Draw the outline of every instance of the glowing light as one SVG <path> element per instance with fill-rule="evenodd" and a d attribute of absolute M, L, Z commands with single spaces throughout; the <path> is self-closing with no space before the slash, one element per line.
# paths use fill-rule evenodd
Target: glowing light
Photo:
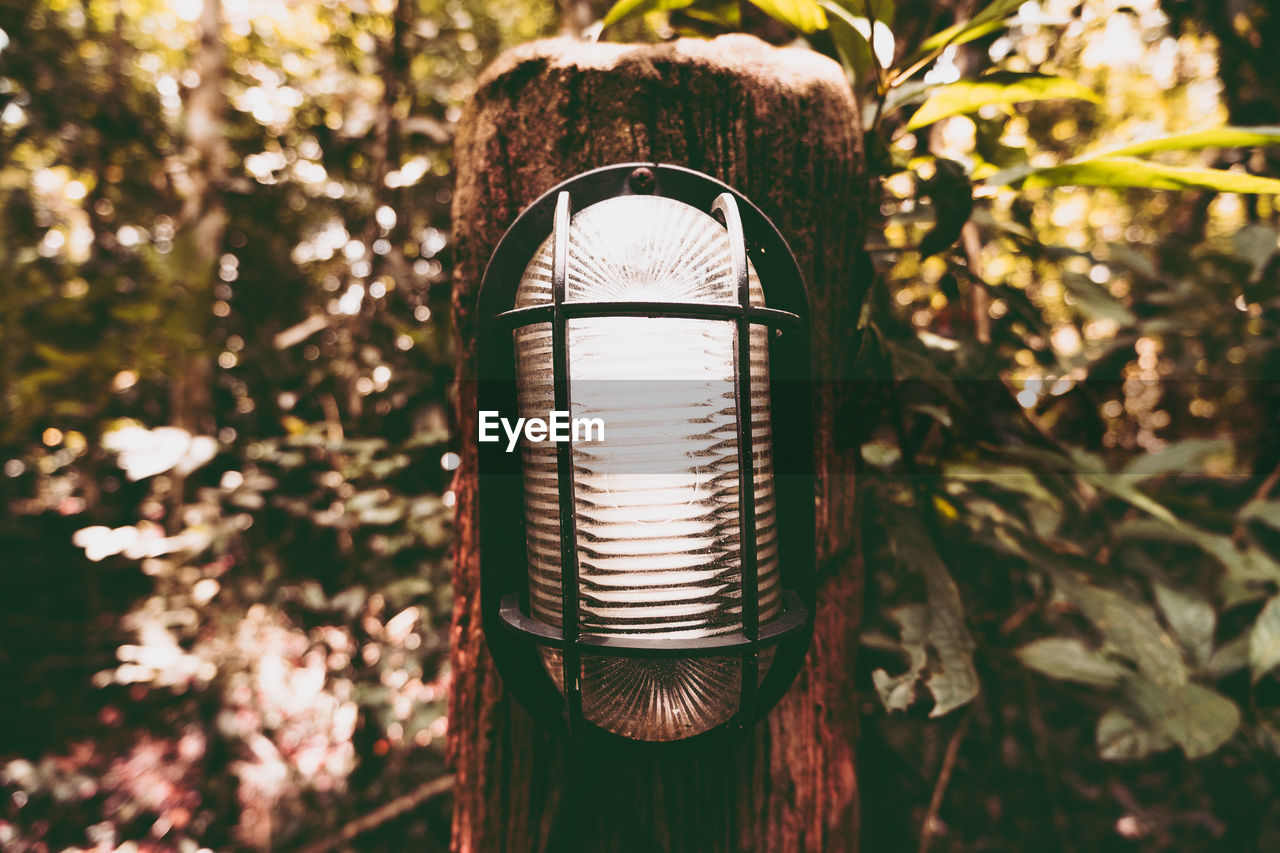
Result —
<path fill-rule="evenodd" d="M 437 254 L 445 247 L 447 242 L 446 237 L 442 232 L 434 228 L 428 228 L 423 236 L 421 250 L 424 257 L 430 258 Z"/>
<path fill-rule="evenodd" d="M 210 578 L 204 578 L 199 581 L 193 586 L 191 594 L 194 603 L 199 606 L 206 604 L 214 598 L 220 590 L 220 585 L 217 580 Z"/>
<path fill-rule="evenodd" d="M 340 313 L 353 316 L 359 313 L 362 305 L 365 292 L 363 285 L 356 283 L 352 283 L 338 301 L 337 309 L 337 313 Z"/>
<path fill-rule="evenodd" d="M 76 531 L 72 537 L 72 544 L 85 550 L 86 557 L 90 560 L 96 562 L 122 552 L 127 547 L 137 541 L 140 533 L 136 527 L 128 526 L 117 529 L 96 525 Z"/>
<path fill-rule="evenodd" d="M 958 54 L 958 48 L 953 45 L 946 48 L 934 65 L 923 77 L 923 83 L 928 84 L 948 84 L 957 82 L 962 76 L 961 70 L 956 62 L 956 58 Z M 882 62 L 883 67 L 887 67 L 888 63 Z"/>
<path fill-rule="evenodd" d="M 51 229 L 45 234 L 40 247 L 40 254 L 47 256 L 51 256 L 57 253 L 66 244 L 66 236 L 62 231 L 55 229 Z"/>
<path fill-rule="evenodd" d="M 16 102 L 10 101 L 0 113 L 0 123 L 12 127 L 17 127 L 25 124 L 26 119 L 24 111 Z"/>
<path fill-rule="evenodd" d="M 176 16 L 180 19 L 187 22 L 193 22 L 199 19 L 203 11 L 203 0 L 170 0 L 170 7 Z"/>
<path fill-rule="evenodd" d="M 130 480 L 137 480 L 173 469 L 180 474 L 189 473 L 212 459 L 217 451 L 217 442 L 211 437 L 193 436 L 185 430 L 175 427 L 162 427 L 152 430 L 131 424 L 108 431 L 103 437 L 102 444 L 106 450 L 119 454 L 117 461 Z"/>

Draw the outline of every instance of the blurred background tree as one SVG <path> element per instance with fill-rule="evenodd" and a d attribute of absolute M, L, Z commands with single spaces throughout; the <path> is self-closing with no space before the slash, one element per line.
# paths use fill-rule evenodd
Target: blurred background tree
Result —
<path fill-rule="evenodd" d="M 554 32 L 589 33 L 609 3 L 448 0 L 54 0 L 0 3 L 0 685 L 0 847 L 7 849 L 446 849 L 450 839 L 444 737 L 451 521 L 449 250 L 452 128 L 478 71 L 505 46 Z M 944 0 L 774 0 L 745 3 L 625 1 L 604 37 L 648 39 L 746 29 L 779 44 L 797 39 L 844 62 L 864 104 L 875 196 L 868 249 L 877 278 L 865 308 L 850 440 L 861 445 L 868 614 L 858 692 L 863 697 L 862 804 L 868 850 L 1280 849 L 1280 496 L 1280 270 L 1275 189 L 1280 18 L 1261 0 Z"/>
<path fill-rule="evenodd" d="M 156 849 L 280 848 L 315 839 L 443 774 L 451 507 L 447 394 L 451 348 L 447 323 L 452 129 L 474 76 L 502 47 L 555 30 L 555 10 L 519 2 L 238 2 L 231 0 L 0 3 L 0 386 L 1 392 L 0 677 L 6 697 L 0 751 L 5 757 L 0 846 L 9 849 L 115 848 L 131 839 Z M 392 850 L 447 846 L 449 811 L 443 800 L 366 837 Z"/>

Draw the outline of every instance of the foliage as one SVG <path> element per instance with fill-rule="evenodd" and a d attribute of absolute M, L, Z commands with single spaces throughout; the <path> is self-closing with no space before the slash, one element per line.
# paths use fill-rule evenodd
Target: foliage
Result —
<path fill-rule="evenodd" d="M 992 832 L 963 816 L 999 810 L 1004 844 L 1040 849 L 1046 824 L 1057 827 L 1056 847 L 1107 846 L 1118 834 L 1145 849 L 1266 849 L 1279 843 L 1274 774 L 1260 769 L 1277 757 L 1280 554 L 1272 506 L 1280 459 L 1258 432 L 1280 416 L 1266 383 L 1280 354 L 1276 207 L 1271 196 L 1244 199 L 1219 193 L 1275 194 L 1280 182 L 1268 175 L 1262 149 L 1280 142 L 1273 126 L 1228 126 L 1193 57 L 1208 47 L 1188 36 L 1179 42 L 1156 4 L 990 2 L 907 41 L 910 26 L 877 27 L 922 18 L 924 4 L 822 0 L 827 26 L 807 39 L 843 64 L 864 107 L 867 150 L 876 184 L 867 215 L 877 280 L 864 309 L 854 391 L 868 400 L 856 438 L 862 444 L 863 546 L 870 570 L 863 668 L 889 717 L 869 714 L 862 772 L 877 780 L 862 807 L 876 816 L 877 850 L 903 844 L 890 824 L 920 821 L 900 800 L 927 803 L 932 780 L 906 768 L 937 765 L 939 725 L 960 739 L 968 727 L 919 719 L 961 713 L 977 716 L 983 745 L 966 745 L 968 790 L 951 785 L 953 827 L 925 824 L 923 842 L 944 833 L 955 849 L 992 849 Z M 1159 55 L 1184 57 L 1155 76 L 1135 71 Z M 990 767 L 1038 779 L 1023 794 Z M 793 13 L 758 7 L 804 34 Z"/>
<path fill-rule="evenodd" d="M 0 846 L 7 850 L 281 848 L 332 837 L 340 826 L 443 774 L 452 502 L 447 404 L 452 345 L 447 328 L 452 129 L 478 70 L 506 45 L 549 31 L 547 11 L 526 4 L 375 0 L 342 4 L 51 0 L 42 4 L 0 4 L 0 461 L 0 549 L 0 679 L 11 699 L 0 734 Z M 375 848 L 432 847 L 449 837 L 448 802 L 438 801 L 366 837 Z"/>
<path fill-rule="evenodd" d="M 476 71 L 503 46 L 553 29 L 550 4 L 421 0 L 255 4 L 146 0 L 0 4 L 0 446 L 1 450 L 0 680 L 14 696 L 0 732 L 0 846 L 13 850 L 286 847 L 317 839 L 442 773 L 450 520 L 448 284 L 452 129 Z M 864 307 L 854 388 L 868 413 L 849 438 L 862 445 L 863 547 L 869 571 L 859 690 L 866 697 L 860 771 L 870 850 L 943 840 L 953 849 L 1272 849 L 1279 843 L 1280 637 L 1280 399 L 1271 380 L 1280 362 L 1275 143 L 1280 140 L 1280 21 L 1258 0 L 959 2 L 955 0 L 620 0 L 600 21 L 608 35 L 753 30 L 779 42 L 797 35 L 842 63 L 864 107 L 873 192 L 868 249 L 878 278 Z M 448 838 L 447 804 L 437 802 L 364 837 L 371 849 L 431 848 Z"/>
<path fill-rule="evenodd" d="M 917 130 L 947 117 L 973 113 L 989 105 L 1022 103 L 1041 100 L 1067 99 L 1079 99 L 1097 103 L 1098 99 L 1094 93 L 1072 80 L 1056 76 L 997 71 L 973 80 L 961 81 L 931 90 L 927 99 L 914 113 L 905 126 L 907 130 Z"/>

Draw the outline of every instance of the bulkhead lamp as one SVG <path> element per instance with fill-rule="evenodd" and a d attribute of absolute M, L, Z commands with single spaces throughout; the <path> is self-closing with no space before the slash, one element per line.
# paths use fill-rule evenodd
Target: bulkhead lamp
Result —
<path fill-rule="evenodd" d="M 637 741 L 670 742 L 744 729 L 776 703 L 796 675 L 812 630 L 813 512 L 807 298 L 795 260 L 776 228 L 742 196 L 709 176 L 672 165 L 622 164 L 584 173 L 552 189 L 521 214 L 502 239 L 485 273 L 479 305 L 479 471 L 481 590 L 486 639 L 506 683 L 530 710 L 580 731 Z"/>

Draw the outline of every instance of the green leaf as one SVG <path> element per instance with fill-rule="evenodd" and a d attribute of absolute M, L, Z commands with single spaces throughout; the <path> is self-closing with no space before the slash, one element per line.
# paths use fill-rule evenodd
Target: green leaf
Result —
<path fill-rule="evenodd" d="M 1130 143 L 1107 151 L 1105 157 L 1146 155 L 1151 153 L 1178 150 L 1198 150 L 1206 148 L 1227 148 L 1280 145 L 1280 127 L 1239 127 L 1228 126 L 1213 129 L 1180 133 Z"/>
<path fill-rule="evenodd" d="M 1082 481 L 1129 503 L 1191 539 L 1195 538 L 1196 531 L 1177 517 L 1163 505 L 1136 487 L 1131 479 L 1107 472 L 1100 466 L 1092 465 L 1087 453 L 1076 450 L 1071 454 L 1078 467 L 1077 474 Z"/>
<path fill-rule="evenodd" d="M 1257 521 L 1280 531 L 1280 500 L 1253 500 L 1242 507 L 1239 513 L 1239 517 L 1242 522 Z"/>
<path fill-rule="evenodd" d="M 871 71 L 873 59 L 872 50 L 868 40 L 855 26 L 855 17 L 839 5 L 831 0 L 819 0 L 820 4 L 827 14 L 828 29 L 842 64 L 850 71 L 855 81 L 864 79 Z"/>
<path fill-rule="evenodd" d="M 947 461 L 943 463 L 942 469 L 946 478 L 967 482 L 988 482 L 1003 489 L 1019 493 L 1033 500 L 1045 502 L 1057 506 L 1061 503 L 1057 496 L 1044 486 L 1033 470 L 1026 466 L 988 462 Z"/>
<path fill-rule="evenodd" d="M 834 0 L 852 16 L 871 19 L 889 26 L 893 24 L 895 13 L 895 0 Z"/>
<path fill-rule="evenodd" d="M 973 80 L 957 82 L 934 90 L 907 124 L 907 130 L 916 130 L 950 116 L 975 112 L 985 105 L 1056 99 L 1079 99 L 1097 103 L 1099 99 L 1095 93 L 1073 80 L 1061 77 L 1000 71 Z"/>
<path fill-rule="evenodd" d="M 1240 228 L 1232 237 L 1236 256 L 1248 262 L 1253 267 L 1249 281 L 1256 283 L 1272 257 L 1276 252 L 1279 235 L 1273 226 L 1257 223 Z"/>
<path fill-rule="evenodd" d="M 1156 581 L 1154 588 L 1157 604 L 1171 630 L 1198 665 L 1209 662 L 1213 649 L 1213 639 L 1216 627 L 1216 614 L 1211 604 L 1199 595 L 1167 586 Z"/>
<path fill-rule="evenodd" d="M 816 0 L 751 0 L 752 4 L 773 18 L 801 32 L 810 33 L 827 27 L 827 19 L 823 9 Z"/>
<path fill-rule="evenodd" d="M 894 444 L 883 441 L 876 440 L 864 444 L 860 447 L 860 452 L 864 460 L 873 466 L 878 468 L 887 469 L 898 463 L 901 459 L 901 450 Z"/>
<path fill-rule="evenodd" d="M 693 4 L 694 0 L 618 0 L 608 11 L 602 21 L 602 26 L 606 28 L 624 19 L 649 12 L 663 10 L 668 11 L 684 8 Z"/>
<path fill-rule="evenodd" d="M 1063 637 L 1051 637 L 1038 640 L 1018 649 L 1015 653 L 1024 665 L 1050 677 L 1104 688 L 1115 687 L 1121 684 L 1129 673 L 1127 669 L 1110 661 L 1099 653 L 1089 648 L 1080 639 Z"/>
<path fill-rule="evenodd" d="M 1258 713 L 1257 725 L 1252 727 L 1248 734 L 1252 743 L 1272 756 L 1280 756 L 1280 729 L 1277 725 L 1277 714 L 1269 709 Z"/>
<path fill-rule="evenodd" d="M 1194 683 L 1189 683 L 1175 687 L 1161 686 L 1141 678 L 1134 678 L 1127 684 L 1126 693 L 1142 721 L 1150 728 L 1175 742 L 1189 759 L 1200 758 L 1212 753 L 1234 734 L 1240 723 L 1240 712 L 1235 703 L 1215 691 Z"/>
<path fill-rule="evenodd" d="M 1091 319 L 1104 319 L 1113 321 L 1122 327 L 1130 326 L 1135 322 L 1135 318 L 1124 302 L 1112 295 L 1110 291 L 1080 273 L 1065 272 L 1062 277 L 1064 287 L 1082 313 Z"/>
<path fill-rule="evenodd" d="M 1269 600 L 1259 615 L 1250 633 L 1249 659 L 1253 683 L 1257 683 L 1264 675 L 1280 663 L 1280 594 Z"/>
<path fill-rule="evenodd" d="M 419 577 L 408 577 L 397 580 L 382 590 L 385 599 L 394 606 L 402 608 L 416 602 L 432 592 L 433 586 L 429 580 Z"/>
<path fill-rule="evenodd" d="M 1184 543 L 1196 546 L 1220 563 L 1226 570 L 1226 577 L 1242 591 L 1254 586 L 1280 582 L 1280 565 L 1259 548 L 1246 544 L 1243 549 L 1238 547 L 1231 537 L 1201 530 L 1178 520 L 1166 509 L 1148 498 L 1152 505 L 1169 517 L 1159 517 L 1159 523 L 1144 519 L 1126 521 L 1113 526 L 1113 534 L 1118 539 L 1152 540 Z M 1110 486 L 1113 493 L 1141 494 L 1137 489 L 1122 482 L 1124 478 L 1114 475 L 1106 478 L 1100 477 L 1092 478 L 1090 482 L 1102 488 Z M 1254 600 L 1256 595 L 1242 597 L 1237 597 L 1225 603 L 1230 606 L 1241 601 Z"/>
<path fill-rule="evenodd" d="M 1225 127 L 1215 129 L 1182 133 L 1129 143 L 1116 148 L 1084 154 L 1058 166 L 1040 168 L 1027 165 L 1007 169 L 987 178 L 985 183 L 996 186 L 1021 184 L 1026 187 L 1075 185 L 1183 189 L 1194 188 L 1238 192 L 1258 192 L 1275 193 L 1278 189 L 1236 189 L 1219 186 L 1224 175 L 1247 179 L 1254 176 L 1220 170 L 1190 169 L 1136 161 L 1150 168 L 1126 180 L 1124 171 L 1133 167 L 1135 156 L 1177 150 L 1195 150 L 1211 147 L 1243 147 L 1280 144 L 1280 127 Z M 1073 167 L 1104 163 L 1096 169 L 1082 171 L 1077 178 Z M 1151 186 L 1152 181 L 1161 182 L 1161 186 Z M 1196 173 L 1209 173 L 1208 177 Z"/>
<path fill-rule="evenodd" d="M 932 177 L 919 183 L 919 194 L 931 201 L 935 214 L 935 226 L 921 240 L 918 249 L 924 257 L 944 251 L 960 239 L 961 233 L 974 208 L 972 184 L 962 163 L 946 158 L 938 158 L 934 161 L 935 171 Z"/>
<path fill-rule="evenodd" d="M 1012 523 L 1019 526 L 1025 526 L 1023 519 L 1030 524 L 1031 531 L 1042 537 L 1051 537 L 1061 524 L 1064 510 L 1063 504 L 1056 491 L 1045 487 L 1033 471 L 1025 466 L 981 462 L 972 464 L 946 462 L 942 468 L 947 480 L 959 484 L 988 483 L 1004 492 L 1012 493 L 1007 497 L 980 486 L 974 491 L 966 490 L 955 494 L 965 503 L 966 521 L 971 524 L 980 514 L 1001 525 Z M 996 510 L 993 501 L 1000 501 L 1008 511 Z M 990 502 L 977 497 L 978 493 L 992 497 Z M 951 492 L 950 482 L 947 487 Z"/>
<path fill-rule="evenodd" d="M 1163 282 L 1165 278 L 1161 270 L 1156 266 L 1148 255 L 1127 245 L 1111 244 L 1110 262 L 1124 267 L 1141 279 L 1154 282 Z"/>
<path fill-rule="evenodd" d="M 907 671 L 894 677 L 882 668 L 873 672 L 873 683 L 886 709 L 890 711 L 905 711 L 914 702 L 916 683 L 928 659 L 925 643 L 926 624 L 928 619 L 926 606 L 915 604 L 893 609 L 889 614 L 899 625 L 901 646 L 909 661 Z"/>
<path fill-rule="evenodd" d="M 1249 546 L 1239 549 L 1230 537 L 1202 530 L 1181 520 L 1163 505 L 1136 487 L 1132 479 L 1121 475 L 1102 473 L 1103 469 L 1096 459 L 1078 450 L 1072 450 L 1072 457 L 1078 468 L 1078 477 L 1090 485 L 1126 501 L 1162 523 L 1164 528 L 1139 522 L 1127 522 L 1112 529 L 1118 535 L 1150 536 L 1158 531 L 1160 537 L 1178 539 L 1195 545 L 1220 562 L 1234 580 L 1242 584 L 1276 581 L 1280 583 L 1280 565 L 1259 549 Z"/>
<path fill-rule="evenodd" d="M 1215 169 L 1179 167 L 1128 158 L 1109 158 L 1066 163 L 1033 171 L 1022 178 L 1022 188 L 1029 189 L 1068 186 L 1086 186 L 1175 190 L 1197 189 L 1224 192 L 1270 194 L 1280 193 L 1280 180 Z M 1017 175 L 1003 173 L 991 177 L 987 182 L 996 184 L 1017 183 Z"/>
<path fill-rule="evenodd" d="M 610 8 L 602 20 L 602 26 L 606 28 L 628 17 L 659 8 L 660 0 L 619 0 Z"/>
<path fill-rule="evenodd" d="M 1151 607 L 1131 595 L 1091 584 L 1075 571 L 1059 566 L 1049 566 L 1059 596 L 1077 607 L 1102 634 L 1108 647 L 1133 663 L 1146 678 L 1160 686 L 1175 687 L 1187 683 L 1190 674 L 1176 643 L 1160 625 Z"/>
<path fill-rule="evenodd" d="M 1097 742 L 1102 757 L 1111 760 L 1137 759 L 1177 744 L 1188 758 L 1200 758 L 1214 752 L 1234 734 L 1240 723 L 1240 712 L 1235 703 L 1215 691 L 1193 683 L 1172 687 L 1162 687 L 1137 676 L 1126 683 L 1125 692 L 1128 707 L 1124 710 L 1113 708 L 1098 723 Z"/>
<path fill-rule="evenodd" d="M 1203 669 L 1203 673 L 1210 678 L 1216 679 L 1225 677 L 1246 668 L 1249 664 L 1250 635 L 1246 633 L 1226 643 L 1216 649 Z"/>
<path fill-rule="evenodd" d="M 926 382 L 958 405 L 964 402 L 956 388 L 957 383 L 939 368 L 935 362 L 916 341 L 893 339 L 878 333 L 878 338 L 882 343 L 889 358 L 894 376 L 901 381 L 913 380 Z"/>
<path fill-rule="evenodd" d="M 1013 15 L 1025 0 L 995 0 L 969 19 L 951 26 L 930 37 L 923 42 L 917 52 L 906 64 L 911 64 L 918 58 L 951 45 L 960 45 L 981 37 L 1003 27 L 1003 21 Z"/>
<path fill-rule="evenodd" d="M 335 610 L 345 613 L 346 618 L 354 620 L 368 599 L 368 591 L 362 586 L 353 586 L 338 593 L 330 600 L 329 606 Z"/>
<path fill-rule="evenodd" d="M 935 705 L 929 716 L 938 717 L 966 704 L 978 694 L 979 683 L 972 655 L 975 645 L 964 623 L 963 605 L 956 586 L 934 547 L 930 536 L 914 513 L 905 511 L 893 514 L 890 538 L 891 549 L 902 564 L 921 573 L 924 579 L 928 604 L 926 612 L 925 642 L 936 653 L 938 664 L 931 665 L 926 685 L 934 697 Z"/>
<path fill-rule="evenodd" d="M 1259 548 L 1246 544 L 1243 549 L 1237 546 L 1231 537 L 1221 534 L 1216 534 L 1193 530 L 1195 544 L 1219 561 L 1233 578 L 1243 583 L 1259 584 L 1280 582 L 1280 564 Z"/>
<path fill-rule="evenodd" d="M 705 3 L 700 0 L 695 0 L 694 4 L 685 8 L 683 13 L 689 18 L 731 29 L 737 29 L 741 27 L 741 7 L 737 0 L 709 0 Z"/>
<path fill-rule="evenodd" d="M 1113 708 L 1107 711 L 1098 722 L 1095 738 L 1101 758 L 1114 761 L 1140 759 L 1172 747 L 1173 743 L 1167 736 L 1150 730 L 1136 722 L 1126 714 L 1118 709 Z"/>
<path fill-rule="evenodd" d="M 1169 445 L 1158 453 L 1141 455 L 1128 464 L 1122 471 L 1122 475 L 1133 477 L 1138 481 L 1162 476 L 1184 474 L 1200 473 L 1207 459 L 1216 455 L 1230 453 L 1232 449 L 1232 443 L 1226 440 L 1212 439 L 1187 439 Z"/>
<path fill-rule="evenodd" d="M 905 106 L 921 103 L 925 100 L 930 92 L 944 84 L 915 81 L 896 85 L 885 95 L 882 111 L 886 116 Z"/>

